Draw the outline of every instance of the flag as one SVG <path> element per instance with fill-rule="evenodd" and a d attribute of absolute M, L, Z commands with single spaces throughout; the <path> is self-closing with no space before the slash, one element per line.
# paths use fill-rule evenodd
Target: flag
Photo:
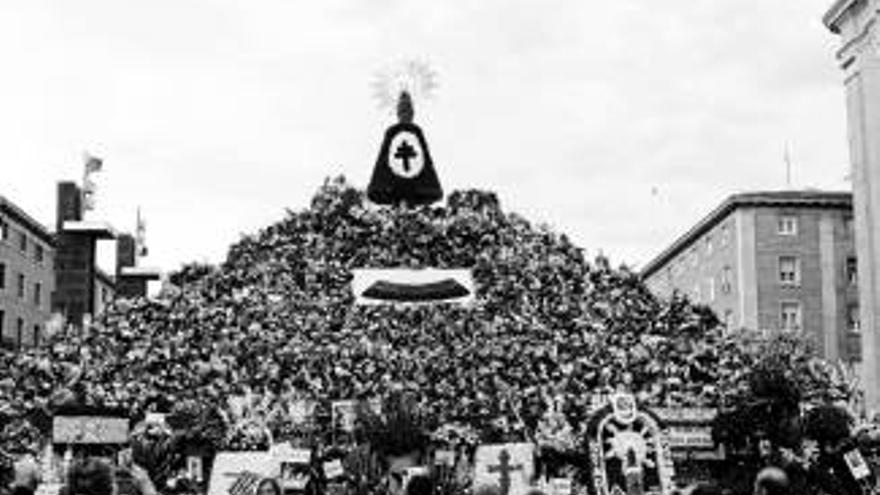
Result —
<path fill-rule="evenodd" d="M 83 182 L 83 187 L 81 192 L 82 198 L 82 208 L 87 211 L 94 210 L 95 206 L 94 198 L 95 194 L 96 186 L 95 182 L 90 178 L 88 173 L 85 174 Z"/>
<path fill-rule="evenodd" d="M 82 194 L 83 210 L 87 211 L 94 210 L 95 206 L 94 198 L 96 190 L 96 185 L 91 175 L 101 171 L 103 166 L 103 161 L 99 158 L 93 156 L 87 152 L 83 152 L 84 168 Z"/>
<path fill-rule="evenodd" d="M 145 243 L 145 237 L 146 225 L 141 215 L 140 207 L 137 208 L 136 231 L 136 248 L 138 256 L 145 256 L 149 253 Z"/>
<path fill-rule="evenodd" d="M 85 165 L 85 172 L 87 175 L 93 173 L 102 171 L 103 160 L 99 158 L 93 156 L 87 152 L 83 152 L 83 157 Z"/>
<path fill-rule="evenodd" d="M 259 474 L 250 471 L 246 471 L 241 473 L 229 489 L 229 495 L 251 495 L 255 493 L 258 485 L 262 478 Z"/>

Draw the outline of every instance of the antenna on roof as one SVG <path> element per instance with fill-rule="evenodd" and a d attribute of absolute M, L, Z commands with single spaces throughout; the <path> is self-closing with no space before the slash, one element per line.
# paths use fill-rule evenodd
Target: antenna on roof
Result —
<path fill-rule="evenodd" d="M 790 152 L 789 147 L 789 143 L 786 141 L 784 145 L 784 159 L 786 170 L 786 189 L 791 189 L 792 187 L 791 175 L 792 171 L 792 164 Z"/>

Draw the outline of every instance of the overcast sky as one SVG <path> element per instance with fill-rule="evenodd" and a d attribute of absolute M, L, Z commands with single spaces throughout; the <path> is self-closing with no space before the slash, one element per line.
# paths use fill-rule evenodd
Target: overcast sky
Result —
<path fill-rule="evenodd" d="M 0 2 L 0 191 L 47 225 L 53 224 L 56 180 L 81 178 L 84 149 L 106 160 L 95 212 L 121 230 L 134 230 L 136 206 L 141 206 L 148 223 L 149 265 L 170 269 L 188 260 L 221 261 L 233 241 L 283 217 L 285 208 L 303 209 L 325 176 L 343 173 L 358 186 L 366 187 L 385 127 L 395 118 L 377 105 L 370 86 L 376 72 L 401 59 L 426 59 L 437 72 L 439 86 L 432 101 L 416 103 L 416 120 L 425 132 L 446 192 L 470 186 L 498 191 L 504 206 L 570 235 L 592 255 L 602 250 L 615 262 L 642 265 L 733 191 L 786 188 L 784 150 L 789 142 L 794 188 L 847 189 L 848 164 L 842 79 L 833 57 L 837 41 L 819 20 L 832 0 L 648 0 L 314 1 L 19 1 Z"/>

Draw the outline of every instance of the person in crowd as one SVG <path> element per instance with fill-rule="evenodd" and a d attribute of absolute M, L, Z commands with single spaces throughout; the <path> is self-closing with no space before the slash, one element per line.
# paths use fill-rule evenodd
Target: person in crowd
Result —
<path fill-rule="evenodd" d="M 24 456 L 14 463 L 14 479 L 11 485 L 11 495 L 33 495 L 40 481 L 39 468 L 33 456 L 28 455 Z"/>
<path fill-rule="evenodd" d="M 722 495 L 722 491 L 720 487 L 713 483 L 698 483 L 691 491 L 690 489 L 689 495 Z"/>
<path fill-rule="evenodd" d="M 782 469 L 775 467 L 768 467 L 763 469 L 757 474 L 754 485 L 754 495 L 790 495 L 790 485 L 788 477 Z"/>
<path fill-rule="evenodd" d="M 67 476 L 67 482 L 62 488 L 61 495 L 115 495 L 115 479 L 111 466 L 104 461 L 94 458 L 77 459 L 70 467 Z"/>
<path fill-rule="evenodd" d="M 434 491 L 434 484 L 430 476 L 426 475 L 415 475 L 409 479 L 406 488 L 405 495 L 432 495 Z"/>

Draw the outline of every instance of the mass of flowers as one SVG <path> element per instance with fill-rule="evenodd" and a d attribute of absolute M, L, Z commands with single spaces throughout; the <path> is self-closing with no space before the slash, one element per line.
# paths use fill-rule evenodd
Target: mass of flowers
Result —
<path fill-rule="evenodd" d="M 565 236 L 504 211 L 494 193 L 474 190 L 452 192 L 444 205 L 417 207 L 381 207 L 367 203 L 364 194 L 341 178 L 327 179 L 306 210 L 289 212 L 284 219 L 242 239 L 230 248 L 226 261 L 217 267 L 191 267 L 181 272 L 156 298 L 116 301 L 89 328 L 57 330 L 40 348 L 0 353 L 0 425 L 3 429 L 1 450 L 33 450 L 38 439 L 24 433 L 31 418 L 43 417 L 59 405 L 74 403 L 126 410 L 136 419 L 151 411 L 185 414 L 187 406 L 213 407 L 221 412 L 226 432 L 211 435 L 219 448 L 261 448 L 268 437 L 283 438 L 307 429 L 332 430 L 330 407 L 334 400 L 380 400 L 395 392 L 413 395 L 426 426 L 437 432 L 463 425 L 476 440 L 535 440 L 574 449 L 595 397 L 617 390 L 633 391 L 644 404 L 668 406 L 718 406 L 742 388 L 743 376 L 757 358 L 706 309 L 677 296 L 665 302 L 652 295 L 636 274 L 624 267 L 614 268 L 604 256 L 591 260 Z M 477 292 L 471 304 L 357 305 L 351 288 L 352 268 L 470 268 Z"/>

